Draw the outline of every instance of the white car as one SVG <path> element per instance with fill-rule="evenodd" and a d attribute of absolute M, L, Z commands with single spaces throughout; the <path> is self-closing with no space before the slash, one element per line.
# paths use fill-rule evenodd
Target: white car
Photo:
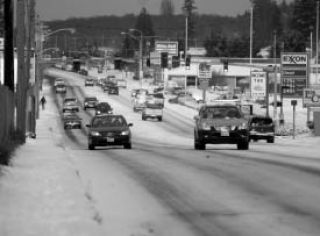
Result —
<path fill-rule="evenodd" d="M 66 86 L 63 84 L 58 84 L 56 87 L 56 93 L 66 93 Z"/>
<path fill-rule="evenodd" d="M 73 112 L 78 112 L 80 111 L 80 107 L 78 103 L 78 100 L 75 98 L 65 98 L 63 104 L 63 110 L 62 108 L 63 113 L 68 111 Z"/>

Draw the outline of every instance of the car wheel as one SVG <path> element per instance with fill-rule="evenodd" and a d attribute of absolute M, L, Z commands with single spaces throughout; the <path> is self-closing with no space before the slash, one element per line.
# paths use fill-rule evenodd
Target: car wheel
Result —
<path fill-rule="evenodd" d="M 199 141 L 195 138 L 194 141 L 194 149 L 197 150 L 205 150 L 206 148 L 206 144 Z"/>
<path fill-rule="evenodd" d="M 158 121 L 162 122 L 160 121 L 162 121 L 162 117 L 158 117 Z"/>
<path fill-rule="evenodd" d="M 127 149 L 132 149 L 132 144 L 130 143 L 126 143 L 128 144 L 124 144 L 124 148 Z"/>
<path fill-rule="evenodd" d="M 89 144 L 88 147 L 89 150 L 94 150 L 95 148 L 96 147 L 92 144 Z"/>
<path fill-rule="evenodd" d="M 267 143 L 274 143 L 274 137 L 269 138 L 267 139 Z"/>
<path fill-rule="evenodd" d="M 248 150 L 249 148 L 249 142 L 247 139 L 246 141 L 242 141 L 237 144 L 237 149 L 240 150 Z"/>
<path fill-rule="evenodd" d="M 84 107 L 84 110 L 86 110 L 86 107 Z"/>
<path fill-rule="evenodd" d="M 146 120 L 146 117 L 144 116 L 142 116 L 142 120 Z"/>

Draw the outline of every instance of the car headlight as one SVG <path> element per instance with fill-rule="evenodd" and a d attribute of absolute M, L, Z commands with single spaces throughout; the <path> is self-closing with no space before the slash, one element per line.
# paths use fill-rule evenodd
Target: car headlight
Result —
<path fill-rule="evenodd" d="M 204 122 L 202 122 L 201 125 L 201 129 L 204 130 L 210 130 L 211 128 L 211 127 L 208 123 Z"/>
<path fill-rule="evenodd" d="M 248 128 L 248 124 L 245 122 L 243 123 L 237 127 L 239 128 L 237 129 L 247 129 Z"/>
<path fill-rule="evenodd" d="M 129 130 L 125 130 L 127 131 L 123 131 L 122 130 L 121 135 L 129 135 Z"/>
<path fill-rule="evenodd" d="M 85 106 L 89 104 L 87 103 L 86 101 L 84 104 Z"/>
<path fill-rule="evenodd" d="M 101 111 L 99 110 L 98 109 L 96 113 L 98 114 L 101 114 Z"/>
<path fill-rule="evenodd" d="M 91 131 L 90 135 L 91 133 L 91 136 L 101 136 L 101 134 L 99 132 L 95 131 Z"/>

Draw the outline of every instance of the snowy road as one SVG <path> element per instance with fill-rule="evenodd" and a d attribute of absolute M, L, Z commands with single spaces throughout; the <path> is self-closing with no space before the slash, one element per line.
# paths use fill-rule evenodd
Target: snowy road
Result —
<path fill-rule="evenodd" d="M 162 122 L 154 121 L 141 121 L 141 113 L 134 113 L 130 101 L 130 85 L 128 90 L 121 90 L 119 96 L 105 95 L 99 87 L 84 87 L 84 79 L 69 72 L 51 71 L 51 75 L 65 78 L 69 85 L 67 96 L 76 96 L 81 102 L 86 95 L 96 95 L 100 101 L 108 101 L 114 109 L 114 113 L 123 114 L 129 122 L 133 122 L 133 150 L 126 150 L 121 147 L 103 147 L 91 152 L 87 148 L 86 127 L 81 130 L 63 130 L 63 125 L 57 132 L 64 134 L 61 142 L 72 161 L 86 190 L 86 195 L 96 208 L 100 223 L 107 235 L 131 235 L 135 236 L 156 235 L 185 235 L 209 236 L 238 235 L 248 236 L 265 235 L 286 235 L 295 236 L 320 234 L 320 177 L 319 140 L 308 141 L 283 139 L 277 138 L 275 144 L 268 144 L 264 142 L 251 143 L 248 151 L 238 151 L 235 145 L 208 145 L 206 151 L 197 151 L 193 149 L 193 117 L 197 111 L 178 105 L 166 104 Z M 93 115 L 93 111 L 80 111 L 84 124 L 88 122 Z M 52 89 L 57 110 L 61 112 L 62 95 L 56 95 Z"/>

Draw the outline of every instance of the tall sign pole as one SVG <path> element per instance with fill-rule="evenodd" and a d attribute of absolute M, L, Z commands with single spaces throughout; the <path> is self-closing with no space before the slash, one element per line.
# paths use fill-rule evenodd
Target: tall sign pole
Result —
<path fill-rule="evenodd" d="M 13 0 L 4 0 L 4 85 L 8 87 L 13 93 L 14 91 L 14 57 L 13 36 Z"/>

